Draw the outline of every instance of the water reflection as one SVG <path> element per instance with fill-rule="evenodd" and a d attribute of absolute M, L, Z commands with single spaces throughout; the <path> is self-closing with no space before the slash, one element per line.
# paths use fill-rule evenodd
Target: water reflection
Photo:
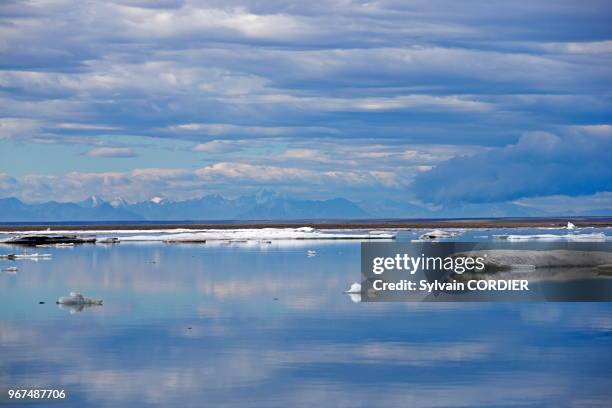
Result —
<path fill-rule="evenodd" d="M 65 388 L 70 395 L 67 406 L 109 407 L 138 406 L 425 406 L 554 406 L 581 405 L 604 406 L 612 397 L 609 382 L 612 372 L 612 308 L 608 303 L 578 304 L 539 303 L 527 304 L 404 304 L 355 304 L 343 293 L 359 276 L 359 243 L 335 243 L 291 245 L 200 245 L 122 244 L 115 246 L 81 246 L 68 251 L 50 248 L 54 258 L 46 262 L 19 262 L 19 274 L 0 274 L 0 388 L 37 386 Z M 54 305 L 56 298 L 73 290 L 104 300 L 104 305 L 70 314 Z M 307 257 L 307 250 L 316 251 L 317 256 Z"/>
<path fill-rule="evenodd" d="M 86 309 L 88 309 L 94 307 L 100 307 L 103 305 L 99 304 L 58 304 L 58 308 L 62 310 L 66 310 L 72 314 L 81 312 Z"/>

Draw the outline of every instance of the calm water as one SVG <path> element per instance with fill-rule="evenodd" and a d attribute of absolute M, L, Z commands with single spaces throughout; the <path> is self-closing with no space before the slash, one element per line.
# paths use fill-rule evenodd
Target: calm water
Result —
<path fill-rule="evenodd" d="M 0 260 L 0 267 L 18 266 L 18 273 L 0 273 L 0 389 L 41 387 L 66 389 L 70 400 L 52 406 L 122 407 L 279 406 L 329 407 L 418 406 L 428 407 L 507 406 L 610 406 L 612 394 L 612 303 L 452 304 L 378 304 L 352 303 L 342 291 L 359 278 L 359 242 L 327 243 L 294 242 L 289 244 L 177 245 L 153 244 L 88 245 L 72 248 L 44 248 L 54 259 L 12 261 Z M 105 301 L 104 305 L 77 312 L 58 308 L 54 300 L 74 290 Z M 468 234 L 468 239 L 492 233 L 481 231 Z M 305 251 L 316 250 L 319 255 L 308 258 Z M 0 247 L 0 253 L 11 252 L 11 247 Z M 47 402 L 23 406 L 48 406 Z"/>

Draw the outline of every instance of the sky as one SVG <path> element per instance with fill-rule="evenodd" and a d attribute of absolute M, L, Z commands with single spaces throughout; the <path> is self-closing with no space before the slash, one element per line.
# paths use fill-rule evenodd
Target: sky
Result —
<path fill-rule="evenodd" d="M 91 2 L 64 0 L 7 1 L 0 3 L 0 197 L 14 196 L 26 201 L 77 201 L 93 194 L 109 199 L 144 200 L 157 196 L 178 200 L 213 194 L 235 197 L 265 188 L 297 197 L 322 199 L 340 196 L 359 201 L 390 199 L 436 207 L 469 204 L 515 203 L 549 209 L 612 208 L 612 126 L 611 122 L 612 8 L 607 1 L 355 1 L 252 1 L 138 0 Z"/>

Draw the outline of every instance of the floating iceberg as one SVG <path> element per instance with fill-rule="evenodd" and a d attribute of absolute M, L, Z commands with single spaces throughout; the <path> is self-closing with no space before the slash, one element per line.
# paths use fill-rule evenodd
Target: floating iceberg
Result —
<path fill-rule="evenodd" d="M 84 297 L 82 294 L 75 292 L 70 292 L 70 295 L 65 297 L 61 297 L 57 300 L 57 304 L 70 306 L 73 305 L 102 305 L 103 301 Z"/>
<path fill-rule="evenodd" d="M 576 229 L 576 227 L 573 223 L 568 221 L 567 224 L 566 229 L 571 230 L 572 230 Z"/>
<path fill-rule="evenodd" d="M 549 234 L 523 235 L 494 235 L 493 237 L 496 239 L 512 241 L 538 240 L 549 241 L 574 241 L 597 242 L 606 241 L 607 237 L 604 233 L 595 233 L 591 234 L 567 234 L 563 235 Z"/>
<path fill-rule="evenodd" d="M 89 237 L 73 235 L 43 235 L 36 234 L 32 235 L 22 235 L 3 240 L 3 243 L 23 245 L 29 246 L 48 245 L 73 244 L 95 243 L 96 239 L 95 237 Z"/>
<path fill-rule="evenodd" d="M 4 272 L 13 273 L 17 272 L 18 270 L 18 268 L 13 266 L 12 267 L 8 267 L 3 269 Z"/>
<path fill-rule="evenodd" d="M 351 284 L 350 288 L 347 290 L 343 292 L 348 295 L 353 303 L 360 303 L 362 299 L 361 298 L 361 284 L 356 282 L 352 284 Z"/>
<path fill-rule="evenodd" d="M 317 251 L 313 250 L 308 250 L 307 252 L 307 256 L 309 257 L 313 257 L 317 255 Z"/>
<path fill-rule="evenodd" d="M 419 239 L 422 240 L 446 239 L 452 238 L 458 234 L 455 232 L 450 231 L 438 230 L 437 229 L 425 233 L 420 236 Z"/>

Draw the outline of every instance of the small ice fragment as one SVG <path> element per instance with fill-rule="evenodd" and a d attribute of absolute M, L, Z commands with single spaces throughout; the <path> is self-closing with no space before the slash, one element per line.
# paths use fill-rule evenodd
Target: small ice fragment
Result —
<path fill-rule="evenodd" d="M 18 270 L 18 268 L 13 266 L 12 267 L 8 267 L 3 269 L 4 272 L 13 273 L 17 272 Z"/>
<path fill-rule="evenodd" d="M 65 297 L 60 297 L 57 302 L 58 304 L 65 305 L 102 305 L 103 301 L 84 297 L 82 294 L 75 292 L 70 292 L 70 295 Z"/>
<path fill-rule="evenodd" d="M 310 227 L 301 227 L 296 229 L 296 231 L 302 232 L 306 232 L 306 233 L 310 232 L 314 232 L 315 230 L 314 228 Z"/>
<path fill-rule="evenodd" d="M 317 255 L 317 251 L 313 250 L 308 250 L 307 252 L 307 256 L 309 257 L 313 257 Z"/>
<path fill-rule="evenodd" d="M 116 244 L 120 242 L 119 238 L 117 237 L 105 237 L 107 238 L 102 238 L 97 240 L 96 242 L 98 243 L 107 244 Z"/>
<path fill-rule="evenodd" d="M 421 240 L 442 239 L 451 238 L 457 235 L 453 232 L 446 231 L 440 230 L 433 230 L 423 234 L 419 237 Z"/>
<path fill-rule="evenodd" d="M 352 283 L 349 289 L 344 292 L 345 293 L 350 294 L 354 294 L 361 293 L 361 284 L 356 282 L 354 283 Z"/>
<path fill-rule="evenodd" d="M 576 229 L 576 226 L 572 223 L 568 221 L 567 224 L 566 228 L 569 230 L 573 230 Z"/>

